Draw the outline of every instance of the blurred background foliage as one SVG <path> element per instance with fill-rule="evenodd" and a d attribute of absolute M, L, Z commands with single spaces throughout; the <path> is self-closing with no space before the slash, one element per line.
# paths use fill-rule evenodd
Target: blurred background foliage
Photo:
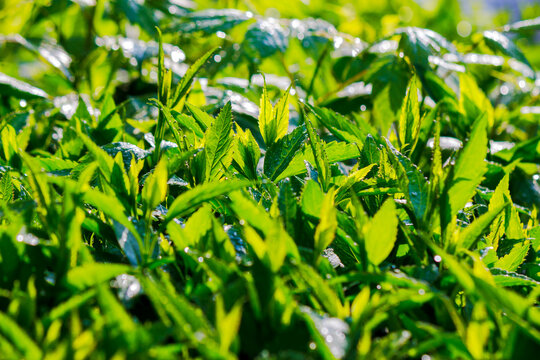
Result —
<path fill-rule="evenodd" d="M 0 357 L 13 358 L 235 358 L 429 358 L 518 358 L 535 353 L 540 342 L 538 300 L 540 233 L 538 224 L 540 143 L 540 79 L 540 4 L 529 2 L 410 1 L 406 0 L 340 1 L 41 0 L 0 0 L 0 113 L 1 119 L 0 180 Z M 275 133 L 262 133 L 260 106 L 280 98 L 290 99 L 290 120 Z M 203 164 L 212 144 L 216 153 L 216 123 L 223 125 L 226 164 Z M 184 93 L 171 103 L 162 76 L 168 68 Z M 281 100 L 275 108 L 289 109 L 289 100 Z M 460 191 L 461 174 L 468 189 Z M 157 27 L 162 31 L 162 57 Z"/>

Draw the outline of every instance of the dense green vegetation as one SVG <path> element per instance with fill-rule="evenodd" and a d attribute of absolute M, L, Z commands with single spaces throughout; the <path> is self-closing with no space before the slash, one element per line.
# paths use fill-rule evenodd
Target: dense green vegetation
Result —
<path fill-rule="evenodd" d="M 540 84 L 535 72 L 540 65 L 540 5 L 523 8 L 524 21 L 511 23 L 508 12 L 475 19 L 475 12 L 463 16 L 457 0 L 443 0 L 426 10 L 413 1 L 254 1 L 4 0 L 0 6 L 0 359 L 146 359 L 229 358 L 506 359 L 530 356 L 540 349 L 540 226 L 538 222 L 540 145 Z"/>

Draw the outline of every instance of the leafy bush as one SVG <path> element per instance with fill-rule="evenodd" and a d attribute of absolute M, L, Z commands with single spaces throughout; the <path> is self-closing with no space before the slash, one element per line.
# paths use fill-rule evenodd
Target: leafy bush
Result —
<path fill-rule="evenodd" d="M 520 358 L 540 348 L 540 228 L 538 224 L 540 143 L 539 125 L 538 38 L 540 7 L 532 6 L 526 10 L 532 19 L 503 26 L 504 13 L 485 29 L 462 20 L 457 0 L 441 1 L 434 10 L 424 10 L 413 1 L 363 2 L 247 2 L 236 9 L 223 9 L 214 2 L 166 1 L 3 1 L 0 16 L 0 70 L 0 359 L 99 358 L 397 358 Z"/>

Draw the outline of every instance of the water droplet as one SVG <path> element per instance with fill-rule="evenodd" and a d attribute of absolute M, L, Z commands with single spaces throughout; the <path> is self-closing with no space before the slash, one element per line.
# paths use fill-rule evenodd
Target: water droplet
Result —
<path fill-rule="evenodd" d="M 201 255 L 201 257 L 198 257 L 197 261 L 200 263 L 201 263 L 205 260 L 204 259 Z"/>
<path fill-rule="evenodd" d="M 503 85 L 500 87 L 500 91 L 501 95 L 507 95 L 509 92 L 509 87 L 507 85 Z"/>
<path fill-rule="evenodd" d="M 442 259 L 440 255 L 435 255 L 434 257 L 434 261 L 438 263 L 442 261 Z"/>
<path fill-rule="evenodd" d="M 189 247 L 186 247 L 185 246 L 184 251 L 186 254 L 189 253 L 189 249 L 190 251 Z"/>
<path fill-rule="evenodd" d="M 216 34 L 217 37 L 223 39 L 226 37 L 226 33 L 222 31 L 217 31 Z"/>
<path fill-rule="evenodd" d="M 462 20 L 457 25 L 457 30 L 458 34 L 462 37 L 466 37 L 470 35 L 472 31 L 472 26 L 468 21 Z"/>
<path fill-rule="evenodd" d="M 173 62 L 179 62 L 185 60 L 185 56 L 183 52 L 180 49 L 176 48 L 176 49 L 172 51 L 170 55 Z"/>
<path fill-rule="evenodd" d="M 245 220 L 244 219 L 240 219 L 239 222 L 240 225 L 245 225 Z"/>
<path fill-rule="evenodd" d="M 418 292 L 419 295 L 425 295 L 425 290 L 423 289 L 419 289 Z"/>
<path fill-rule="evenodd" d="M 360 107 L 361 112 L 362 111 L 366 111 L 367 108 L 365 104 L 364 106 L 363 103 Z"/>
<path fill-rule="evenodd" d="M 425 354 L 423 356 L 422 354 L 421 360 L 431 360 L 431 357 L 429 355 Z"/>
<path fill-rule="evenodd" d="M 327 343 L 332 343 L 333 341 L 334 340 L 332 335 L 327 335 L 325 339 Z"/>
<path fill-rule="evenodd" d="M 311 350 L 315 350 L 317 348 L 317 344 L 316 346 L 315 342 L 311 342 L 309 343 L 309 347 Z"/>
<path fill-rule="evenodd" d="M 27 104 L 26 100 L 22 99 L 21 101 L 20 99 L 19 105 L 24 108 L 25 106 L 26 108 Z"/>
<path fill-rule="evenodd" d="M 214 61 L 217 63 L 221 62 L 222 58 L 220 55 L 216 54 L 214 57 Z"/>
<path fill-rule="evenodd" d="M 381 285 L 377 285 L 376 288 L 380 290 L 381 288 L 382 290 L 382 286 Z"/>

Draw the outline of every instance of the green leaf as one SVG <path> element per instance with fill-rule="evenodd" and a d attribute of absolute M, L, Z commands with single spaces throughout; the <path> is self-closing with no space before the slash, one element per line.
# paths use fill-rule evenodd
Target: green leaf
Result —
<path fill-rule="evenodd" d="M 178 148 L 182 148 L 183 145 L 180 139 L 180 134 L 177 128 L 178 125 L 176 120 L 172 115 L 170 109 L 163 105 L 159 100 L 155 99 L 150 100 L 154 100 L 154 104 L 159 108 L 164 116 L 168 126 L 173 134 L 175 141 L 178 146 Z"/>
<path fill-rule="evenodd" d="M 447 181 L 443 196 L 443 202 L 441 207 L 442 217 L 441 225 L 444 229 L 451 220 L 465 205 L 472 197 L 476 191 L 477 186 L 481 183 L 482 179 L 487 167 L 484 159 L 487 153 L 487 115 L 483 114 L 475 122 L 468 142 L 460 153 L 453 170 L 453 174 Z"/>
<path fill-rule="evenodd" d="M 326 144 L 320 138 L 318 134 L 314 128 L 308 116 L 305 116 L 305 122 L 309 137 L 308 139 L 311 146 L 314 157 L 315 162 L 320 180 L 319 181 L 321 184 L 324 191 L 327 191 L 330 181 L 330 168 L 328 160 L 325 149 Z"/>
<path fill-rule="evenodd" d="M 0 180 L 0 201 L 4 204 L 6 204 L 12 201 L 14 196 L 14 189 L 11 177 L 8 172 L 4 172 L 1 179 Z"/>
<path fill-rule="evenodd" d="M 540 17 L 536 17 L 536 18 L 524 20 L 519 21 L 511 24 L 505 25 L 503 29 L 504 29 L 505 32 L 519 32 L 524 31 L 539 30 L 540 28 Z"/>
<path fill-rule="evenodd" d="M 21 99 L 48 98 L 49 96 L 46 92 L 40 89 L 20 80 L 11 77 L 3 73 L 0 73 L 0 94 L 8 96 L 12 96 Z"/>
<path fill-rule="evenodd" d="M 427 70 L 429 67 L 429 56 L 432 55 L 440 56 L 443 51 L 458 55 L 455 46 L 442 36 L 432 30 L 414 27 L 407 27 L 405 28 L 399 29 L 395 32 L 401 36 L 399 47 L 410 59 L 414 65 L 423 70 Z"/>
<path fill-rule="evenodd" d="M 9 163 L 12 158 L 17 154 L 18 150 L 17 138 L 15 130 L 11 125 L 7 124 L 2 129 L 0 134 L 0 138 L 2 143 L 2 147 L 3 153 L 5 160 Z"/>
<path fill-rule="evenodd" d="M 526 240 L 515 244 L 509 253 L 501 258 L 500 258 L 494 263 L 493 267 L 508 271 L 516 271 L 518 268 L 524 261 L 528 253 L 530 246 L 530 240 Z"/>
<path fill-rule="evenodd" d="M 348 311 L 341 301 L 336 292 L 313 268 L 304 263 L 300 263 L 297 268 L 300 275 L 309 287 L 319 303 L 321 304 L 325 311 L 332 316 L 339 317 L 346 316 Z"/>
<path fill-rule="evenodd" d="M 81 290 L 92 287 L 98 284 L 103 283 L 123 273 L 130 273 L 132 269 L 129 265 L 121 264 L 91 263 L 76 267 L 69 270 L 66 277 L 66 284 L 74 289 Z"/>
<path fill-rule="evenodd" d="M 365 234 L 365 247 L 369 261 L 377 266 L 385 260 L 391 252 L 395 243 L 397 235 L 397 230 L 398 221 L 395 204 L 393 199 L 389 197 L 383 204 L 379 210 L 371 220 L 368 226 L 368 230 Z"/>
<path fill-rule="evenodd" d="M 527 66 L 531 73 L 530 77 L 534 77 L 534 70 L 527 59 L 524 55 L 514 43 L 514 42 L 505 35 L 497 31 L 485 31 L 483 35 L 485 42 L 492 50 L 501 52 L 506 55 L 519 61 Z"/>
<path fill-rule="evenodd" d="M 184 128 L 194 133 L 197 137 L 202 138 L 204 137 L 204 133 L 200 125 L 196 122 L 194 118 L 184 114 L 179 113 L 175 111 L 171 111 L 171 113 L 178 124 Z M 191 110 L 194 106 L 186 103 L 186 107 Z M 212 121 L 212 118 L 208 115 L 209 125 Z M 204 126 L 204 129 L 207 129 L 208 126 Z M 193 110 L 196 111 L 198 110 Z"/>
<path fill-rule="evenodd" d="M 475 79 L 471 75 L 465 74 L 460 74 L 460 95 L 459 104 L 460 110 L 468 119 L 469 124 L 484 113 L 488 114 L 487 115 L 489 128 L 494 125 L 494 110 L 492 104 L 485 94 L 479 87 Z"/>
<path fill-rule="evenodd" d="M 325 249 L 333 242 L 338 225 L 337 220 L 337 211 L 334 202 L 335 192 L 331 189 L 325 196 L 322 205 L 321 212 L 319 218 L 321 219 L 315 231 L 314 240 L 314 252 L 316 261 L 320 260 L 320 255 L 324 249 Z"/>
<path fill-rule="evenodd" d="M 306 137 L 305 127 L 299 126 L 291 133 L 283 137 L 273 144 L 266 152 L 264 162 L 264 174 L 274 181 L 289 165 L 302 146 Z"/>
<path fill-rule="evenodd" d="M 162 158 L 157 165 L 150 176 L 146 178 L 144 186 L 141 195 L 141 199 L 145 208 L 145 212 L 150 212 L 166 198 L 167 194 L 167 183 L 168 179 L 167 164 L 166 158 Z"/>
<path fill-rule="evenodd" d="M 173 96 L 170 108 L 175 108 L 178 103 L 185 97 L 189 90 L 195 76 L 201 68 L 215 51 L 219 48 L 215 47 L 207 52 L 194 63 L 187 71 L 178 85 Z"/>
<path fill-rule="evenodd" d="M 229 180 L 225 182 L 218 181 L 199 185 L 192 189 L 187 191 L 176 198 L 170 206 L 166 217 L 164 221 L 165 225 L 176 217 L 184 215 L 193 210 L 200 205 L 219 196 L 221 196 L 236 190 L 249 186 L 252 182 L 240 180 Z"/>
<path fill-rule="evenodd" d="M 2 312 L 0 312 L 0 333 L 6 338 L 23 354 L 24 358 L 29 359 L 39 359 L 42 357 L 42 353 L 40 349 L 37 345 L 21 327 L 10 317 Z"/>
<path fill-rule="evenodd" d="M 211 181 L 220 178 L 222 173 L 230 166 L 233 156 L 233 139 L 232 121 L 231 104 L 229 101 L 222 110 L 212 125 L 208 129 L 205 134 L 204 145 L 204 155 L 206 158 L 206 168 L 205 177 L 206 181 Z"/>
<path fill-rule="evenodd" d="M 263 19 L 250 26 L 244 37 L 244 45 L 253 58 L 266 58 L 278 52 L 284 53 L 288 46 L 288 35 L 286 30 L 279 22 L 274 19 Z"/>
<path fill-rule="evenodd" d="M 417 141 L 420 128 L 420 113 L 418 97 L 417 78 L 413 76 L 408 86 L 407 91 L 401 110 L 399 121 L 399 138 L 401 145 L 401 152 L 407 152 L 404 150 L 411 151 Z"/>
<path fill-rule="evenodd" d="M 114 220 L 121 224 L 129 230 L 137 240 L 139 243 L 141 240 L 140 236 L 132 223 L 125 214 L 125 210 L 121 202 L 116 198 L 105 194 L 99 191 L 92 189 L 86 189 L 83 195 L 83 201 L 95 207 Z"/>
<path fill-rule="evenodd" d="M 79 294 L 72 295 L 69 299 L 55 307 L 51 309 L 44 319 L 44 324 L 49 324 L 56 320 L 65 316 L 72 311 L 77 309 L 94 297 L 95 297 L 96 293 L 96 289 L 91 289 Z"/>
<path fill-rule="evenodd" d="M 289 122 L 289 89 L 286 90 L 281 98 L 278 102 L 275 107 L 273 107 L 267 94 L 266 84 L 264 84 L 262 96 L 260 100 L 260 107 L 258 120 L 259 122 L 259 128 L 264 141 L 267 146 L 268 147 L 272 146 L 275 142 L 287 134 Z"/>
<path fill-rule="evenodd" d="M 540 285 L 540 282 L 532 279 L 527 276 L 513 272 L 504 270 L 497 268 L 490 269 L 493 276 L 496 285 L 505 287 L 510 286 L 527 286 L 536 287 Z"/>
<path fill-rule="evenodd" d="M 304 147 L 303 151 L 298 151 L 294 157 L 283 172 L 282 172 L 276 177 L 275 181 L 279 181 L 288 177 L 304 174 L 307 170 L 304 162 L 315 163 L 313 152 L 311 147 Z M 326 144 L 325 149 L 327 159 L 330 164 L 340 161 L 352 159 L 358 157 L 360 153 L 358 146 L 355 144 L 348 144 L 344 142 L 337 142 L 333 141 Z"/>
<path fill-rule="evenodd" d="M 236 129 L 237 134 L 236 149 L 234 153 L 234 159 L 240 166 L 243 170 L 245 175 L 250 179 L 257 180 L 257 167 L 259 159 L 261 155 L 260 149 L 254 137 L 249 129 L 243 130 L 237 124 Z"/>
<path fill-rule="evenodd" d="M 398 175 L 398 179 L 401 189 L 405 195 L 409 206 L 412 207 L 415 216 L 418 221 L 424 221 L 429 214 L 426 214 L 429 204 L 430 196 L 428 183 L 424 176 L 415 164 L 412 163 L 411 160 L 396 150 L 387 139 L 386 145 L 388 150 L 389 158 Z"/>
<path fill-rule="evenodd" d="M 209 34 L 213 34 L 218 31 L 226 31 L 252 18 L 252 14 L 246 11 L 234 9 L 209 9 L 205 10 L 188 13 L 183 22 L 177 27 L 180 32 L 189 33 L 200 31 Z"/>
<path fill-rule="evenodd" d="M 96 144 L 86 135 L 79 131 L 78 136 L 84 144 L 88 150 L 91 155 L 99 165 L 100 170 L 106 179 L 110 179 L 113 166 L 114 166 L 114 160 L 106 151 L 101 148 Z"/>
<path fill-rule="evenodd" d="M 186 102 L 186 106 L 193 116 L 194 118 L 197 122 L 199 127 L 204 130 L 206 131 L 211 125 L 214 121 L 214 118 L 210 115 L 203 111 L 197 107 Z"/>
<path fill-rule="evenodd" d="M 363 146 L 363 140 L 366 135 L 362 132 L 360 128 L 356 126 L 345 117 L 329 109 L 320 107 L 313 106 L 307 103 L 305 104 L 315 116 L 318 122 L 322 123 L 328 130 L 340 140 L 351 143 L 355 143 L 359 146 Z"/>
<path fill-rule="evenodd" d="M 471 249 L 475 243 L 479 240 L 482 235 L 490 226 L 499 215 L 505 208 L 509 203 L 500 203 L 491 207 L 491 203 L 489 211 L 482 215 L 471 224 L 465 228 L 465 230 L 461 231 L 459 237 L 456 247 L 457 250 L 464 249 Z"/>

